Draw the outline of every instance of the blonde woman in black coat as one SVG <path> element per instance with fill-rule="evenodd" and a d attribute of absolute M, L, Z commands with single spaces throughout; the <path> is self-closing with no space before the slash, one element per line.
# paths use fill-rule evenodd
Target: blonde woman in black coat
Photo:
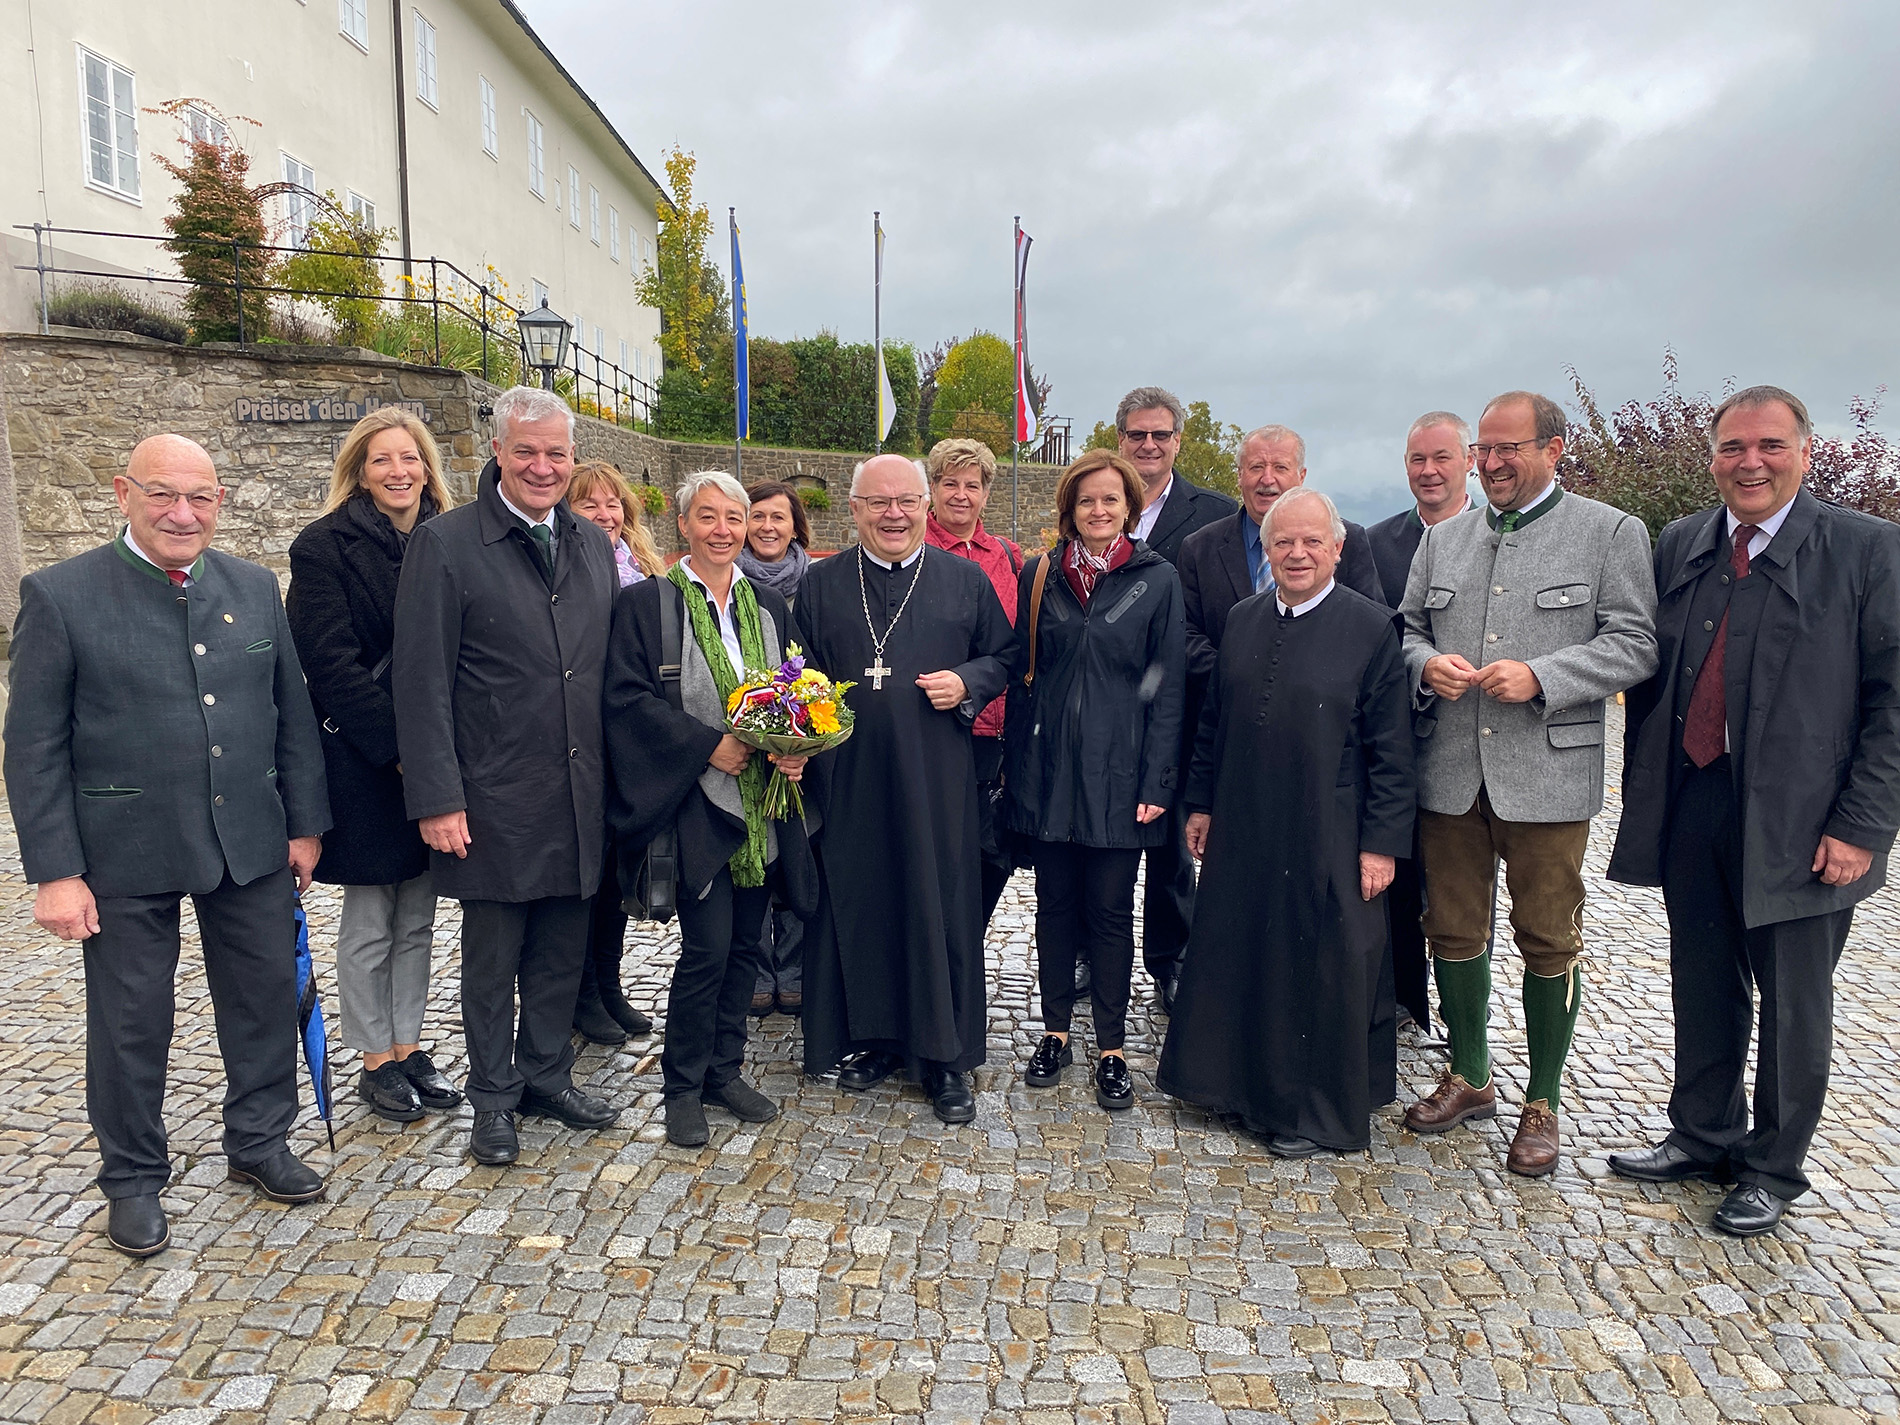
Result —
<path fill-rule="evenodd" d="M 438 1071 L 420 1041 L 428 993 L 436 897 L 429 875 L 427 850 L 404 806 L 389 669 L 397 582 L 411 532 L 449 505 L 438 449 L 425 424 L 405 410 L 385 406 L 360 421 L 345 439 L 334 464 L 325 512 L 291 544 L 287 616 L 320 726 L 334 825 L 327 835 L 314 879 L 345 887 L 336 951 L 342 1038 L 364 1056 L 357 1092 L 378 1115 L 408 1123 L 459 1104 L 463 1095 Z"/>

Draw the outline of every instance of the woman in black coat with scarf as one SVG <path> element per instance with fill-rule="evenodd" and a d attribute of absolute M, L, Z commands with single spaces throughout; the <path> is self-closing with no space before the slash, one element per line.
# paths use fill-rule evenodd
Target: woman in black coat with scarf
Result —
<path fill-rule="evenodd" d="M 1132 1107 L 1134 1090 L 1123 1051 L 1133 954 L 1134 883 L 1143 848 L 1163 844 L 1166 808 L 1176 794 L 1186 677 L 1184 606 L 1174 567 L 1134 537 L 1143 488 L 1135 468 L 1117 453 L 1089 451 L 1065 471 L 1055 493 L 1061 543 L 1023 566 L 1019 582 L 1019 647 L 1026 672 L 1010 683 L 1006 717 L 1006 825 L 1032 847 L 1036 877 L 1038 966 L 1045 1036 L 1025 1069 L 1028 1086 L 1052 1087 L 1074 1055 L 1069 1043 L 1077 958 L 1090 959 L 1093 1030 L 1100 1056 L 1094 1075 L 1098 1104 L 1111 1111 Z"/>
<path fill-rule="evenodd" d="M 380 1117 L 404 1123 L 459 1104 L 463 1095 L 437 1069 L 419 1042 L 428 993 L 435 904 L 426 848 L 405 810 L 390 674 L 397 583 L 410 533 L 449 504 L 438 450 L 425 424 L 407 411 L 385 406 L 359 422 L 345 439 L 335 462 L 326 511 L 291 544 L 287 617 L 320 727 L 334 824 L 325 837 L 315 880 L 344 886 L 336 955 L 342 1038 L 364 1055 L 358 1093 Z"/>

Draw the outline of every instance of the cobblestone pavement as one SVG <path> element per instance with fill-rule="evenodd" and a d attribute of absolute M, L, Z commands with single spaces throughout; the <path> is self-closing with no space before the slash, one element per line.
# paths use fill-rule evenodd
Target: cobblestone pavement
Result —
<path fill-rule="evenodd" d="M 583 1423 L 790 1420 L 1233 1422 L 1299 1421 L 1842 1422 L 1900 1419 L 1900 1141 L 1890 1109 L 1900 1058 L 1900 999 L 1887 975 L 1900 901 L 1885 892 L 1863 909 L 1840 974 L 1834 1089 L 1811 1163 L 1816 1185 L 1778 1236 L 1742 1244 L 1708 1230 L 1718 1188 L 1637 1186 L 1605 1176 L 1604 1154 L 1658 1135 L 1671 1063 L 1665 945 L 1658 897 L 1592 882 L 1589 981 L 1564 1118 L 1566 1160 L 1553 1178 L 1525 1182 L 1502 1166 L 1515 1115 L 1421 1141 L 1384 1110 L 1368 1155 L 1280 1163 L 1235 1128 L 1152 1092 L 1158 1030 L 1142 987 L 1128 1046 L 1141 1094 L 1132 1113 L 1099 1112 L 1078 1066 L 1057 1091 L 1026 1092 L 1017 1073 L 1034 1040 L 1030 883 L 1018 877 L 992 929 L 991 1047 L 973 1126 L 941 1127 L 915 1087 L 855 1097 L 798 1077 L 796 1024 L 773 1017 L 752 1049 L 754 1076 L 786 1109 L 761 1130 L 716 1115 L 713 1143 L 694 1153 L 667 1148 L 659 1123 L 656 1039 L 616 1053 L 584 1049 L 579 1074 L 626 1106 L 615 1129 L 588 1135 L 530 1121 L 519 1166 L 484 1170 L 463 1158 L 469 1111 L 399 1129 L 342 1096 L 335 1155 L 314 1120 L 299 1125 L 292 1145 L 329 1174 L 328 1201 L 286 1209 L 226 1180 L 218 1146 L 221 1079 L 202 974 L 188 946 L 168 1111 L 178 1171 L 166 1195 L 175 1244 L 141 1265 L 108 1248 L 83 1105 L 83 1001 L 79 954 L 36 931 L 9 829 L 1 843 L 0 1420 L 20 1421 L 376 1420 Z M 452 906 L 444 904 L 431 1018 L 438 1055 L 460 1077 Z M 660 1007 L 675 939 L 637 930 L 628 960 L 635 1001 Z M 1497 1068 L 1507 1095 L 1523 1084 L 1521 1017 L 1500 987 Z M 1410 1091 L 1430 1086 L 1441 1060 L 1413 1044 L 1401 1064 Z M 337 900 L 318 893 L 310 908 L 326 974 Z M 1607 853 L 1607 815 L 1591 845 L 1595 868 Z"/>

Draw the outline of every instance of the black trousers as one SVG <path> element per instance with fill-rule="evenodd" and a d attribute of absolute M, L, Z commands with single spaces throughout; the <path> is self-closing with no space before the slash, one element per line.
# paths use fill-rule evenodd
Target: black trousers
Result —
<path fill-rule="evenodd" d="M 1002 815 L 1003 787 L 1003 739 L 999 736 L 981 735 L 973 738 L 978 783 L 980 866 L 980 882 L 983 901 L 983 925 L 986 933 L 995 908 L 1014 868 Z"/>
<path fill-rule="evenodd" d="M 1185 841 L 1185 814 L 1177 797 L 1165 815 L 1168 839 L 1159 847 L 1147 848 L 1143 914 L 1143 963 L 1158 984 L 1177 970 L 1189 936 L 1195 895 L 1195 863 Z"/>
<path fill-rule="evenodd" d="M 180 893 L 97 899 L 100 931 L 82 944 L 87 994 L 87 1106 L 103 1162 L 98 1184 L 108 1199 L 156 1194 L 171 1177 L 162 1107 L 175 1013 L 174 981 L 180 953 Z M 298 1044 L 293 872 L 287 867 L 239 887 L 227 876 L 213 892 L 193 895 L 227 1090 L 223 1106 L 225 1154 L 232 1162 L 257 1163 L 283 1148 L 297 1109 Z"/>
<path fill-rule="evenodd" d="M 804 923 L 792 910 L 772 901 L 763 920 L 758 972 L 755 981 L 755 992 L 792 992 L 802 994 Z"/>
<path fill-rule="evenodd" d="M 1823 1109 L 1832 1049 L 1833 974 L 1851 927 L 1852 909 L 1746 929 L 1742 916 L 1742 839 L 1728 756 L 1703 769 L 1687 771 L 1679 788 L 1663 866 L 1663 888 L 1670 926 L 1672 986 L 1676 1034 L 1676 1080 L 1670 1103 L 1671 1142 L 1706 1163 L 1728 1161 L 1738 1178 L 1791 1201 L 1810 1186 L 1801 1167 Z M 1758 990 L 1760 1032 L 1751 1128 L 1742 1090 Z"/>
<path fill-rule="evenodd" d="M 584 959 L 588 955 L 592 899 L 575 896 L 516 902 L 462 901 L 461 996 L 469 1070 L 466 1091 L 476 1111 L 514 1110 L 526 1087 L 547 1095 L 570 1087 L 574 1050 L 570 1039 Z"/>
<path fill-rule="evenodd" d="M 1418 857 L 1396 859 L 1394 878 L 1386 894 L 1390 921 L 1390 947 L 1396 1002 L 1427 1033 L 1432 1027 L 1429 990 L 1430 964 L 1421 922 L 1424 909 L 1424 886 Z"/>
<path fill-rule="evenodd" d="M 1133 890 L 1142 851 L 1136 848 L 1093 848 L 1068 843 L 1038 842 L 1035 847 L 1037 948 L 1043 1022 L 1046 1031 L 1068 1033 L 1075 999 L 1074 975 L 1077 958 L 1087 957 L 1092 967 L 1090 987 L 1094 1032 L 1098 1051 L 1123 1048 L 1133 962 Z"/>
<path fill-rule="evenodd" d="M 747 1014 L 760 958 L 762 931 L 771 896 L 767 887 L 738 888 L 733 885 L 729 868 L 722 867 L 704 897 L 696 898 L 683 886 L 678 910 L 682 943 L 668 997 L 665 1039 L 661 1060 L 664 1094 L 668 1097 L 700 1093 L 706 1085 L 721 1086 L 739 1076 L 747 1035 Z"/>
<path fill-rule="evenodd" d="M 618 876 L 618 847 L 610 836 L 606 843 L 601 882 L 591 902 L 587 952 L 583 958 L 579 992 L 581 997 L 600 993 L 603 987 L 613 990 L 621 988 L 620 967 L 624 952 L 624 941 L 629 919 L 622 907 L 623 899 Z"/>

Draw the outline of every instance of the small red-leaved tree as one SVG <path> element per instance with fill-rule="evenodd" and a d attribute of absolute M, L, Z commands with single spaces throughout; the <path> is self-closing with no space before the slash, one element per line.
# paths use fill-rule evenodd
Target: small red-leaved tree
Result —
<path fill-rule="evenodd" d="M 275 255 L 263 247 L 268 235 L 262 212 L 263 193 L 247 184 L 250 157 L 232 141 L 191 136 L 189 128 L 182 142 L 187 154 L 182 165 L 157 154 L 155 160 L 181 184 L 180 190 L 164 223 L 173 236 L 164 244 L 176 257 L 181 274 L 192 283 L 184 301 L 193 343 L 264 339 L 268 330 L 268 299 L 262 288 L 269 283 Z M 251 121 L 219 115 L 200 99 L 183 99 L 159 106 L 158 111 L 182 118 L 188 107 L 208 112 L 225 124 Z"/>
<path fill-rule="evenodd" d="M 1571 439 L 1558 468 L 1565 487 L 1643 518 L 1653 537 L 1673 520 L 1713 505 L 1717 498 L 1709 467 L 1711 456 L 1709 424 L 1720 398 L 1681 390 L 1675 353 L 1666 347 L 1663 362 L 1664 391 L 1649 402 L 1630 400 L 1606 413 L 1575 368 L 1567 366 L 1580 419 L 1572 422 Z M 1874 425 L 1885 386 L 1871 398 L 1857 397 L 1849 403 L 1857 433 L 1847 441 L 1816 435 L 1809 489 L 1819 497 L 1887 519 L 1900 520 L 1900 453 Z M 1732 379 L 1723 387 L 1723 398 L 1736 388 Z"/>

